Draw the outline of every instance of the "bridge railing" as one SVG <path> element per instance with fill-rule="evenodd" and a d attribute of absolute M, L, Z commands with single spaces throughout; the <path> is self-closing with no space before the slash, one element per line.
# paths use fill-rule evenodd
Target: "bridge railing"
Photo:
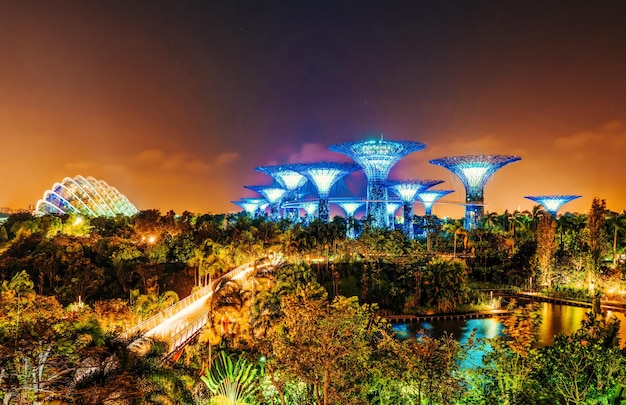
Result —
<path fill-rule="evenodd" d="M 206 323 L 209 316 L 209 312 L 207 311 L 187 324 L 182 328 L 167 339 L 166 338 L 165 342 L 168 348 L 168 353 L 171 353 L 182 347 L 186 342 L 199 332 Z"/>
<path fill-rule="evenodd" d="M 210 314 L 208 310 L 193 320 L 187 323 L 176 331 L 167 339 L 165 340 L 170 354 L 181 347 L 203 327 L 206 323 Z M 277 266 L 282 260 L 282 258 L 278 258 L 270 261 L 266 261 L 262 264 L 255 266 L 253 263 L 246 266 L 241 266 L 227 275 L 223 275 L 222 279 L 227 277 L 233 278 L 242 273 L 251 270 Z"/>
<path fill-rule="evenodd" d="M 208 285 L 197 290 L 188 296 L 178 301 L 160 312 L 136 325 L 121 335 L 122 338 L 127 338 L 136 334 L 146 332 L 154 328 L 161 323 L 205 295 L 212 291 L 215 284 L 220 280 L 226 278 L 232 278 L 246 270 L 254 267 L 254 262 L 250 263 L 247 263 L 236 268 L 218 278 Z"/>

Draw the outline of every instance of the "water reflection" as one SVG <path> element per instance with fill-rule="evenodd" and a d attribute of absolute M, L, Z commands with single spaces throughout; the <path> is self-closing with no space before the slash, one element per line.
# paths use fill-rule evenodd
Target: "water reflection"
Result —
<path fill-rule="evenodd" d="M 474 339 L 491 338 L 501 335 L 503 327 L 501 323 L 491 317 L 484 319 L 452 320 L 440 320 L 428 322 L 422 322 L 418 324 L 399 323 L 392 325 L 399 339 L 418 338 L 421 332 L 433 337 L 440 337 L 446 333 L 452 336 L 462 344 L 466 344 L 474 331 Z M 552 344 L 555 336 L 562 333 L 569 334 L 580 328 L 582 323 L 589 309 L 549 303 L 539 303 L 539 311 L 542 319 L 539 327 L 536 346 L 540 347 Z M 626 314 L 608 311 L 608 316 L 616 316 L 620 321 L 620 328 L 619 335 L 621 348 L 626 347 Z M 473 348 L 469 353 L 467 358 L 463 363 L 463 367 L 473 367 L 480 364 L 484 351 Z M 488 346 L 485 350 L 489 350 Z"/>

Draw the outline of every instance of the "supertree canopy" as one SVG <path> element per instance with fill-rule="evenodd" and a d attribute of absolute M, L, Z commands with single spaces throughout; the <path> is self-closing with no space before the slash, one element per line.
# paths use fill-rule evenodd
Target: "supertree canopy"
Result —
<path fill-rule="evenodd" d="M 334 202 L 338 205 L 343 209 L 346 214 L 347 217 L 353 217 L 355 213 L 364 203 L 365 202 L 353 201 L 341 201 L 339 202 Z"/>
<path fill-rule="evenodd" d="M 276 166 L 260 166 L 255 168 L 255 170 L 266 174 L 270 176 L 274 179 L 284 188 L 289 192 L 296 190 L 303 186 L 307 181 L 306 177 L 295 171 L 290 168 L 290 165 L 280 165 Z"/>
<path fill-rule="evenodd" d="M 554 217 L 556 217 L 557 212 L 561 206 L 573 200 L 582 197 L 579 195 L 544 195 L 542 196 L 527 196 L 523 197 L 533 201 L 543 206 L 548 213 Z"/>
<path fill-rule="evenodd" d="M 359 169 L 357 165 L 349 163 L 325 162 L 317 162 L 313 163 L 303 163 L 290 165 L 291 169 L 303 175 L 312 183 L 316 186 L 319 198 L 318 211 L 318 217 L 325 222 L 329 222 L 329 203 L 328 198 L 330 190 L 337 180 Z"/>
<path fill-rule="evenodd" d="M 269 185 L 271 186 L 246 186 L 244 187 L 256 192 L 264 196 L 267 201 L 270 205 L 270 218 L 274 221 L 278 221 L 280 218 L 280 204 L 287 191 L 286 189 L 279 187 Z"/>
<path fill-rule="evenodd" d="M 372 217 L 372 227 L 387 228 L 389 225 L 386 207 L 387 197 L 387 189 L 384 183 L 391 169 L 397 162 L 410 153 L 424 149 L 426 145 L 416 141 L 396 140 L 384 140 L 381 135 L 381 139 L 376 139 L 346 142 L 332 145 L 328 148 L 332 151 L 344 154 L 351 158 L 363 168 L 368 180 L 367 204 L 366 209 L 367 215 Z"/>
<path fill-rule="evenodd" d="M 131 216 L 138 212 L 137 208 L 123 195 L 119 191 L 102 180 L 98 180 L 92 177 L 85 177 L 78 175 L 73 178 L 66 177 L 59 183 L 54 183 L 51 189 L 44 192 L 43 197 L 36 204 L 35 214 L 77 214 L 94 217 L 122 215 Z"/>
<path fill-rule="evenodd" d="M 306 183 L 307 178 L 299 173 L 291 169 L 289 165 L 279 165 L 275 166 L 260 166 L 255 168 L 255 170 L 266 174 L 270 176 L 287 191 L 283 199 L 284 204 L 285 203 L 296 200 L 298 196 L 297 193 L 300 188 Z M 295 220 L 300 216 L 298 215 L 299 209 L 290 206 L 283 208 L 284 216 Z"/>
<path fill-rule="evenodd" d="M 394 201 L 388 200 L 386 204 L 386 211 L 388 215 L 389 219 L 389 223 L 391 224 L 392 230 L 395 223 L 395 218 L 394 220 L 395 213 L 402 205 L 402 203 L 398 201 Z"/>
<path fill-rule="evenodd" d="M 444 196 L 455 191 L 453 190 L 428 190 L 421 192 L 417 193 L 417 199 L 423 203 L 425 211 L 425 216 L 429 216 L 432 215 L 432 207 L 435 202 Z"/>
<path fill-rule="evenodd" d="M 430 163 L 444 167 L 453 172 L 462 182 L 466 190 L 466 204 L 465 227 L 470 230 L 475 227 L 477 222 L 484 213 L 484 196 L 483 198 L 484 187 L 488 179 L 499 169 L 508 164 L 521 160 L 521 157 L 506 155 L 467 155 L 461 156 L 446 157 L 431 160 Z"/>
<path fill-rule="evenodd" d="M 398 195 L 403 203 L 403 231 L 408 237 L 412 239 L 414 238 L 413 222 L 413 204 L 419 192 L 427 189 L 444 181 L 440 180 L 423 180 L 415 179 L 417 180 L 395 181 L 387 181 L 388 186 L 394 193 Z"/>
<path fill-rule="evenodd" d="M 250 217 L 254 217 L 258 215 L 258 213 L 269 203 L 265 199 L 261 198 L 243 198 L 237 201 L 233 201 L 231 202 L 241 207 Z"/>

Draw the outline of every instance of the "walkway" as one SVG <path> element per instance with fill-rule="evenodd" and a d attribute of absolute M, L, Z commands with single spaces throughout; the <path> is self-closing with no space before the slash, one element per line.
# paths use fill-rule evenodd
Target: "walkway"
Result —
<path fill-rule="evenodd" d="M 246 279 L 253 270 L 269 267 L 275 267 L 281 262 L 281 258 L 275 257 L 267 260 L 258 260 L 243 265 L 222 276 L 209 285 L 198 290 L 182 300 L 129 330 L 123 334 L 121 338 L 129 338 L 140 335 L 140 337 L 129 344 L 129 348 L 139 353 L 144 353 L 149 349 L 151 339 L 155 339 L 166 343 L 167 349 L 166 357 L 182 348 L 191 338 L 195 336 L 206 323 L 209 316 L 210 301 L 214 292 L 214 287 L 218 285 L 218 281 L 223 279 L 242 280 Z"/>

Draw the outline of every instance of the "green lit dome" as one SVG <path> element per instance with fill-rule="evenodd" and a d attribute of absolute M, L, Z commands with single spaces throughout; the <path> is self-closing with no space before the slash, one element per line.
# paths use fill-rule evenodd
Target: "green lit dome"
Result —
<path fill-rule="evenodd" d="M 78 175 L 73 178 L 66 177 L 59 183 L 55 183 L 50 190 L 45 191 L 42 198 L 37 202 L 35 213 L 40 214 L 79 214 L 92 217 L 115 216 L 119 214 L 129 216 L 136 214 L 138 210 L 130 201 L 115 188 L 109 185 L 105 181 L 96 179 L 92 177 L 85 177 Z"/>

